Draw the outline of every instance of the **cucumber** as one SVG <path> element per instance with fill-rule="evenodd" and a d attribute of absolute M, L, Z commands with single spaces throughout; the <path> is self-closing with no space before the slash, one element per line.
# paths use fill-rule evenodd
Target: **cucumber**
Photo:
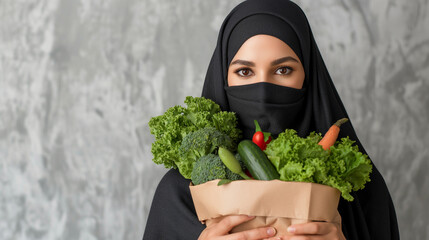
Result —
<path fill-rule="evenodd" d="M 249 171 L 251 173 L 252 177 L 258 180 L 269 180 L 278 179 L 279 175 L 277 171 L 273 165 L 269 160 L 265 154 L 256 144 L 249 140 L 244 140 L 239 143 L 238 148 L 238 152 L 242 160 L 246 167 Z"/>

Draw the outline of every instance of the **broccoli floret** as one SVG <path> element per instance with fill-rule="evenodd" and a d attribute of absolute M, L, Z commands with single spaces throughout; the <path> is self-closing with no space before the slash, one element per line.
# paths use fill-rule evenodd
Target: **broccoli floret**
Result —
<path fill-rule="evenodd" d="M 201 129 L 194 132 L 190 133 L 183 138 L 181 145 L 178 150 L 179 152 L 180 160 L 177 164 L 182 175 L 186 178 L 190 178 L 191 173 L 194 162 L 200 158 L 211 153 L 213 153 L 221 146 L 233 152 L 236 148 L 236 145 L 233 141 L 228 135 L 221 132 L 213 127 L 206 127 Z"/>
<path fill-rule="evenodd" d="M 238 174 L 234 173 L 228 169 L 226 178 L 230 180 L 242 180 L 243 178 Z M 241 167 L 242 170 L 243 168 L 243 173 L 246 168 L 244 164 L 241 159 L 240 155 L 237 153 L 235 156 L 235 157 L 238 161 Z"/>
<path fill-rule="evenodd" d="M 218 155 L 213 154 L 209 154 L 200 158 L 194 163 L 192 172 L 191 179 L 194 185 L 201 184 L 212 180 L 219 179 L 223 179 L 238 180 L 243 179 L 239 175 L 232 173 L 223 163 Z"/>
<path fill-rule="evenodd" d="M 233 180 L 233 181 L 236 180 L 242 180 L 243 178 L 239 175 L 230 171 L 231 170 L 227 169 L 226 179 Z"/>

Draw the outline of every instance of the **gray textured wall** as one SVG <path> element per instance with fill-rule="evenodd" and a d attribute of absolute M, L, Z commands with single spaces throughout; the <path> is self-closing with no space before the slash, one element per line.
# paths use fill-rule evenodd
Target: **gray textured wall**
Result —
<path fill-rule="evenodd" d="M 151 162 L 150 145 L 153 140 L 149 133 L 147 123 L 150 117 L 160 114 L 170 106 L 181 103 L 187 95 L 199 96 L 205 74 L 223 18 L 240 0 L 25 0 L 2 0 L 0 4 L 0 239 L 140 239 L 143 233 L 148 212 L 156 186 L 166 169 Z M 307 14 L 317 41 L 331 74 L 363 144 L 385 178 L 395 203 L 403 239 L 429 239 L 429 216 L 426 205 L 429 201 L 429 149 L 428 121 L 429 89 L 429 5 L 427 0 L 385 0 L 369 1 L 324 0 L 320 1 L 297 1 Z"/>

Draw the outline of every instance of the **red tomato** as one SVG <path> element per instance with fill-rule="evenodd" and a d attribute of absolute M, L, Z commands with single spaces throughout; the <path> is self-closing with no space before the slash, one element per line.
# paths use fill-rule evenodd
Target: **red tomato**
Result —
<path fill-rule="evenodd" d="M 263 150 L 265 150 L 266 146 L 266 144 L 264 140 L 264 136 L 263 132 L 259 131 L 258 131 L 253 135 L 252 142 L 253 142 L 257 145 Z"/>

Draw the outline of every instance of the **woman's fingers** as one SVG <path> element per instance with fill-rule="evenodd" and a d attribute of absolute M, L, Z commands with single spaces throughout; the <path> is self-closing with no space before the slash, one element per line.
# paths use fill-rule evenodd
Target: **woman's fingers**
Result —
<path fill-rule="evenodd" d="M 268 227 L 258 228 L 231 234 L 229 233 L 234 227 L 255 218 L 250 216 L 244 215 L 232 215 L 225 217 L 220 221 L 203 230 L 199 238 L 201 240 L 209 239 L 228 240 L 234 239 L 247 240 L 259 240 L 268 238 L 272 237 L 276 234 L 276 230 L 272 227 Z"/>
<path fill-rule="evenodd" d="M 221 235 L 227 235 L 227 239 L 237 239 L 254 240 L 258 240 L 275 236 L 276 232 L 275 228 L 271 227 L 258 228 L 240 232 L 236 233 L 230 234 L 229 233 L 234 227 L 238 225 L 251 220 L 254 219 L 254 216 L 240 215 L 232 215 L 224 218 L 216 225 L 214 230 Z"/>
<path fill-rule="evenodd" d="M 271 227 L 266 227 L 262 228 L 259 228 L 235 233 L 228 235 L 228 239 L 235 239 L 252 240 L 256 240 L 265 239 L 273 236 L 277 233 L 276 232 L 275 228 Z"/>
<path fill-rule="evenodd" d="M 287 229 L 289 233 L 292 233 L 296 235 L 301 235 L 305 234 L 312 235 L 324 235 L 336 230 L 335 226 L 331 223 L 321 222 L 312 222 L 310 223 L 296 224 L 291 226 Z"/>
<path fill-rule="evenodd" d="M 241 215 L 230 215 L 232 216 L 227 216 L 220 221 L 215 227 L 215 231 L 220 233 L 221 235 L 225 235 L 229 233 L 234 227 L 242 223 L 252 220 L 254 217 L 255 216 Z"/>

